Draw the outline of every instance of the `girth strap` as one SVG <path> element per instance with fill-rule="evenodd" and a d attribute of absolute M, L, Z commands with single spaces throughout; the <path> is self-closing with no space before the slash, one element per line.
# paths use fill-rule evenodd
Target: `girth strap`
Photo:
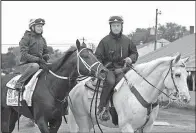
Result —
<path fill-rule="evenodd" d="M 158 102 L 152 103 L 148 103 L 141 95 L 134 86 L 130 86 L 132 87 L 129 87 L 132 93 L 136 96 L 137 100 L 141 103 L 143 107 L 147 108 L 149 111 L 146 113 L 148 114 L 151 113 L 149 112 L 151 108 L 152 108 L 152 109 L 158 105 Z"/>
<path fill-rule="evenodd" d="M 147 108 L 147 118 L 145 122 L 141 127 L 136 129 L 134 132 L 138 132 L 136 131 L 141 130 L 142 133 L 143 131 L 143 129 L 149 120 L 152 109 L 156 107 L 158 105 L 158 101 L 157 101 L 154 103 L 148 103 L 141 95 L 133 85 L 130 85 L 125 75 L 124 76 L 125 80 L 129 86 L 129 87 L 131 91 L 135 96 L 140 103 L 141 103 L 143 107 Z"/>

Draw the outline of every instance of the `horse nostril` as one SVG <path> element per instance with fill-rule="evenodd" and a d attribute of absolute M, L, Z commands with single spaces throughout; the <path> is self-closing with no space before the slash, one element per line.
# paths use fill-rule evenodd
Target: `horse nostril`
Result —
<path fill-rule="evenodd" d="M 105 71 L 103 69 L 99 72 L 101 73 L 104 73 Z"/>
<path fill-rule="evenodd" d="M 102 74 L 108 71 L 105 69 L 101 69 L 103 70 L 100 70 L 101 75 Z"/>
<path fill-rule="evenodd" d="M 185 98 L 184 97 L 183 102 L 187 103 L 189 101 Z"/>

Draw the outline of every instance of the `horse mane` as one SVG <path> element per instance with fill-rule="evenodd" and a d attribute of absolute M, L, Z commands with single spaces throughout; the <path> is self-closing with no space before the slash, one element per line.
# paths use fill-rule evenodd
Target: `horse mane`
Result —
<path fill-rule="evenodd" d="M 156 66 L 157 68 L 160 64 L 173 60 L 171 59 L 175 59 L 173 57 L 169 56 L 165 57 L 158 58 L 154 60 L 147 62 L 136 65 L 135 68 L 138 72 L 144 76 L 148 75 L 150 73 L 155 69 L 156 69 Z"/>
<path fill-rule="evenodd" d="M 58 59 L 52 63 L 50 67 L 53 72 L 55 72 L 60 69 L 60 68 L 70 56 L 71 55 L 78 49 L 74 46 L 72 46 L 65 52 L 64 56 L 59 59 Z"/>

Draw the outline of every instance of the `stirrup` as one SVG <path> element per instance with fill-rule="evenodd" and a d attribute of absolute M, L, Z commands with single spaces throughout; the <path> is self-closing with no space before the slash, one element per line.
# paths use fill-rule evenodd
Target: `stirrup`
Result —
<path fill-rule="evenodd" d="M 107 108 L 108 107 L 103 107 L 103 108 L 100 112 L 99 110 L 98 116 L 101 121 L 106 121 L 110 120 L 109 112 Z"/>

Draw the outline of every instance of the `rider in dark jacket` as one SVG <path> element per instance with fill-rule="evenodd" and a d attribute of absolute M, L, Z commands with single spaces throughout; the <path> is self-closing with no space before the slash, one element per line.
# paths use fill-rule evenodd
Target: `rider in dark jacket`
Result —
<path fill-rule="evenodd" d="M 30 31 L 25 31 L 24 35 L 19 43 L 20 47 L 21 57 L 20 61 L 29 67 L 24 71 L 19 79 L 16 84 L 15 88 L 20 91 L 21 91 L 26 80 L 39 69 L 41 64 L 42 64 L 42 68 L 44 63 L 45 64 L 49 59 L 49 56 L 46 41 L 42 35 L 43 31 L 43 25 L 45 24 L 45 20 L 40 18 L 36 19 L 31 19 L 29 25 L 29 27 Z"/>
<path fill-rule="evenodd" d="M 112 90 L 113 89 L 119 75 L 120 74 L 121 76 L 123 72 L 127 72 L 128 71 L 128 67 L 124 67 L 124 63 L 130 65 L 136 62 L 138 58 L 138 54 L 136 46 L 133 43 L 128 37 L 122 34 L 123 28 L 123 19 L 119 16 L 113 16 L 109 18 L 110 29 L 110 33 L 101 40 L 96 50 L 95 54 L 100 62 L 101 62 L 110 70 L 107 74 L 107 76 L 103 85 L 103 90 L 100 99 L 99 109 L 98 114 L 100 119 L 103 120 L 107 121 L 109 118 L 108 110 L 107 106 L 110 94 Z"/>

